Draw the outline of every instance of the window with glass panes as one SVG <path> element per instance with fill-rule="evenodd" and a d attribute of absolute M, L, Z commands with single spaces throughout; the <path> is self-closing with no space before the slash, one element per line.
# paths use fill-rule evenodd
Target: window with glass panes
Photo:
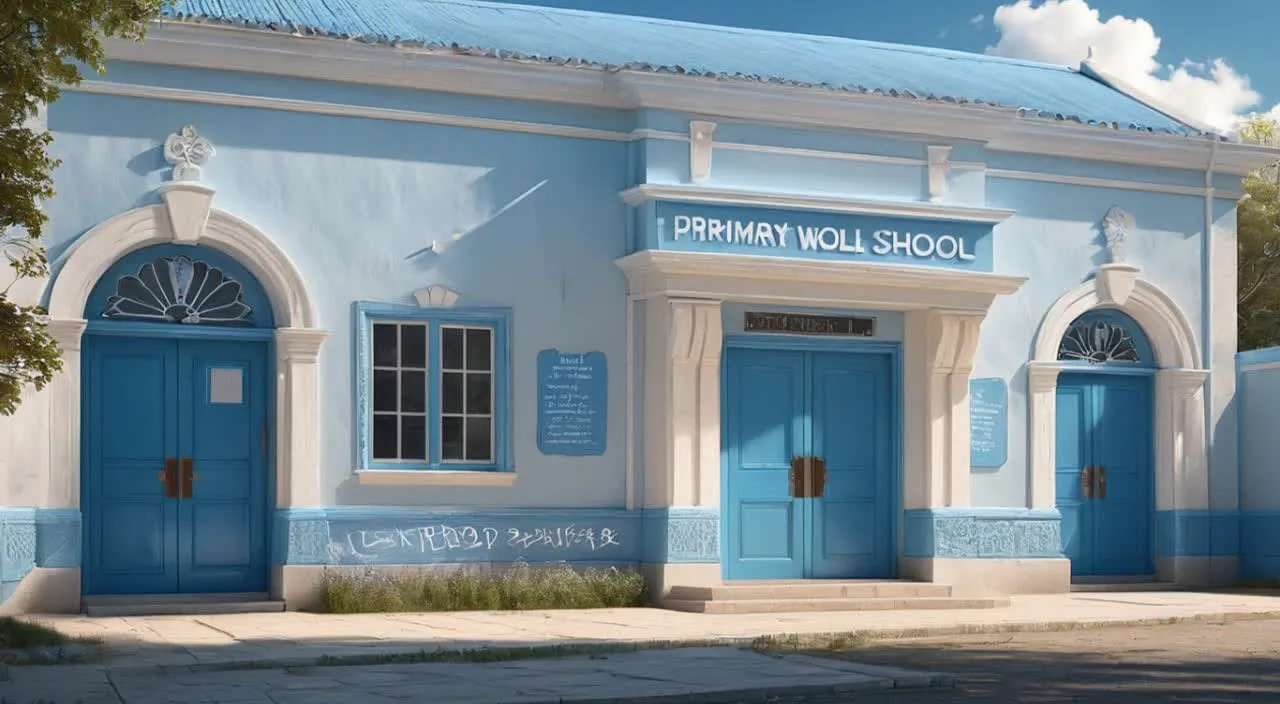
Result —
<path fill-rule="evenodd" d="M 372 387 L 370 455 L 375 462 L 405 463 L 490 464 L 495 463 L 495 341 L 494 328 L 487 326 L 442 324 L 423 322 L 374 320 L 371 338 Z"/>

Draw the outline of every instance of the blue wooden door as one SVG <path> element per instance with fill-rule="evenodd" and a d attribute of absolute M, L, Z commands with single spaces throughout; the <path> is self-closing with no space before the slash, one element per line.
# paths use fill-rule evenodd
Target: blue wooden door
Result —
<path fill-rule="evenodd" d="M 782 579 L 803 577 L 806 529 L 803 500 L 790 497 L 789 476 L 792 458 L 807 452 L 809 431 L 805 355 L 796 352 L 729 348 L 726 354 L 726 384 L 723 434 L 728 475 L 725 527 L 728 549 L 727 576 L 737 579 Z"/>
<path fill-rule="evenodd" d="M 1082 576 L 1122 576 L 1152 574 L 1151 523 L 1153 514 L 1152 439 L 1152 397 L 1150 376 L 1064 374 L 1060 376 L 1057 403 L 1057 505 L 1063 516 L 1062 535 L 1064 553 L 1072 562 L 1072 574 Z M 1085 467 L 1091 467 L 1095 478 L 1091 482 L 1081 475 Z"/>
<path fill-rule="evenodd" d="M 892 524 L 891 481 L 894 427 L 890 357 L 879 355 L 729 348 L 726 354 L 724 425 L 726 578 L 735 579 L 858 578 L 885 577 L 892 575 Z M 793 498 L 789 477 L 793 456 L 822 457 L 826 464 L 825 492 L 822 497 Z"/>
<path fill-rule="evenodd" d="M 86 343 L 83 388 L 83 509 L 86 552 L 85 594 L 106 594 L 255 591 L 266 589 L 266 357 L 263 343 L 89 336 Z M 188 460 L 191 482 L 170 488 L 178 495 L 166 494 L 165 467 L 167 458 Z"/>
<path fill-rule="evenodd" d="M 893 414 L 890 359 L 887 355 L 815 353 L 811 356 L 812 440 L 809 454 L 824 459 L 826 472 L 822 496 L 809 500 L 812 555 L 809 576 L 817 578 L 871 578 L 892 576 L 892 532 L 893 518 L 890 481 L 892 458 Z"/>

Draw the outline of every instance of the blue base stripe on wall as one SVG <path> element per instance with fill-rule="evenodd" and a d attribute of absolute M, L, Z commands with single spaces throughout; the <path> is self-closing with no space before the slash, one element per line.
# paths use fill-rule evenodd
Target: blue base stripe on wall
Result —
<path fill-rule="evenodd" d="M 1280 580 L 1280 511 L 1247 511 L 1241 513 L 1239 519 L 1240 578 L 1247 580 Z"/>
<path fill-rule="evenodd" d="M 1188 510 L 1173 510 L 1156 512 L 1156 554 L 1160 557 L 1182 558 L 1187 557 L 1232 556 L 1240 554 L 1241 538 L 1240 515 L 1234 511 Z"/>
<path fill-rule="evenodd" d="M 965 508 L 961 509 L 918 509 L 905 511 L 904 520 L 904 542 L 905 556 L 911 558 L 1002 559 L 1061 558 L 1060 515 L 1056 509 L 1038 510 L 1011 508 Z"/>
<path fill-rule="evenodd" d="M 7 601 L 25 577 L 35 568 L 76 568 L 80 566 L 81 513 L 76 509 L 45 509 L 0 507 L 0 545 L 4 545 L 0 557 L 0 603 Z"/>
<path fill-rule="evenodd" d="M 429 564 L 534 562 L 609 563 L 661 562 L 674 563 L 716 563 L 719 559 L 719 510 L 712 508 L 683 507 L 640 511 L 617 509 L 486 509 L 443 511 L 362 507 L 316 509 L 282 509 L 276 512 L 272 550 L 273 565 L 425 565 Z"/>

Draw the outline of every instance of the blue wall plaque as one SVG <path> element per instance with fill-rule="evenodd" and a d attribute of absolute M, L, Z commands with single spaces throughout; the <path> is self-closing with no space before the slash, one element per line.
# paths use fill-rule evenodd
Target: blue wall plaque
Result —
<path fill-rule="evenodd" d="M 971 438 L 971 466 L 975 468 L 1000 468 L 1006 463 L 1008 454 L 1008 388 L 1005 380 L 997 378 L 971 380 L 970 390 Z"/>
<path fill-rule="evenodd" d="M 540 351 L 537 359 L 538 399 L 538 446 L 542 454 L 580 456 L 604 454 L 606 447 L 607 423 L 607 390 L 608 378 L 606 357 L 602 352 L 565 353 L 553 349 Z"/>

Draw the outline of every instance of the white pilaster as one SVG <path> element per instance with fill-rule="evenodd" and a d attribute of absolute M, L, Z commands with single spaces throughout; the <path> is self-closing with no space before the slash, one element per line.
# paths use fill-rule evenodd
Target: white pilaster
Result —
<path fill-rule="evenodd" d="M 318 357 L 320 347 L 327 337 L 327 332 L 313 329 L 281 328 L 276 330 L 277 356 L 279 363 L 279 375 L 277 391 L 277 458 L 281 482 L 277 488 L 277 507 L 322 506 L 320 468 L 320 423 Z"/>
<path fill-rule="evenodd" d="M 670 400 L 669 413 L 663 426 L 670 443 L 665 477 L 670 488 L 670 506 L 719 506 L 720 435 L 719 380 L 722 337 L 720 301 L 669 299 L 669 362 L 671 366 L 670 385 L 666 392 Z"/>
<path fill-rule="evenodd" d="M 80 429 L 81 340 L 87 321 L 80 319 L 50 319 L 47 324 L 48 331 L 62 351 L 63 369 L 49 384 L 48 392 L 51 396 L 47 428 L 49 435 L 50 450 L 47 496 L 43 506 L 47 508 L 78 508 L 80 493 Z"/>
<path fill-rule="evenodd" d="M 1050 509 L 1056 507 L 1056 494 L 1054 482 L 1054 456 L 1056 425 L 1056 392 L 1059 367 L 1047 364 L 1033 363 L 1027 366 L 1028 423 L 1030 475 L 1028 479 L 1028 506 L 1033 509 Z"/>

